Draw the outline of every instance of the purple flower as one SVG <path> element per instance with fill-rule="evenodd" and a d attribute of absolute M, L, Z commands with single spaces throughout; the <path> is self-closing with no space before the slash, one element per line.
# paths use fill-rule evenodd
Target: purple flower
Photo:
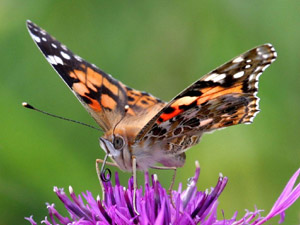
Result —
<path fill-rule="evenodd" d="M 248 224 L 259 225 L 264 223 L 275 216 L 280 215 L 280 219 L 279 223 L 283 222 L 285 210 L 293 204 L 300 197 L 300 182 L 294 187 L 296 181 L 300 173 L 299 168 L 289 181 L 282 193 L 267 216 L 263 217 L 259 214 L 263 211 L 257 209 L 253 212 L 246 211 L 246 213 L 241 219 L 237 220 L 237 212 L 229 219 L 217 220 L 217 214 L 218 198 L 224 189 L 228 181 L 227 177 L 219 176 L 216 186 L 210 190 L 203 191 L 198 191 L 196 186 L 200 172 L 199 164 L 196 161 L 196 171 L 194 177 L 190 179 L 187 189 L 182 190 L 182 184 L 180 184 L 178 190 L 172 190 L 173 204 L 166 191 L 160 184 L 155 174 L 149 179 L 148 173 L 145 173 L 144 191 L 142 186 L 137 191 L 137 209 L 140 215 L 134 213 L 132 202 L 133 196 L 133 178 L 129 179 L 127 188 L 121 185 L 118 177 L 118 173 L 115 174 L 115 185 L 113 186 L 111 182 L 104 183 L 104 200 L 100 200 L 99 195 L 96 200 L 89 191 L 80 195 L 76 196 L 72 188 L 69 188 L 70 198 L 65 194 L 64 190 L 54 187 L 54 191 L 62 202 L 69 213 L 69 217 L 64 217 L 55 209 L 54 204 L 47 204 L 49 217 L 40 222 L 47 225 L 69 224 L 80 225 L 107 225 L 114 224 L 118 225 L 137 224 L 145 225 L 150 224 L 158 225 L 169 224 L 178 224 L 227 225 L 232 224 L 236 225 L 243 224 Z M 27 220 L 33 225 L 37 225 L 31 215 Z"/>

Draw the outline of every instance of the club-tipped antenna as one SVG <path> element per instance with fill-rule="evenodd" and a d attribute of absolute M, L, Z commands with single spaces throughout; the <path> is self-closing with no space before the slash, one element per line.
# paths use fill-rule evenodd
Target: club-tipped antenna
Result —
<path fill-rule="evenodd" d="M 23 102 L 22 105 L 23 107 L 34 110 L 38 112 L 42 113 L 46 115 L 60 119 L 67 121 L 72 122 L 83 125 L 84 126 L 95 129 L 99 131 L 102 131 L 102 129 L 100 129 L 91 125 L 85 123 L 70 119 L 56 115 L 43 111 L 34 107 L 26 102 Z"/>

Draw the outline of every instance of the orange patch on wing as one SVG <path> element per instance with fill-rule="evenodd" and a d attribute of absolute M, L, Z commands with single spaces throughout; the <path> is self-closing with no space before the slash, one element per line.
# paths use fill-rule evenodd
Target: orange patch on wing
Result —
<path fill-rule="evenodd" d="M 103 77 L 100 73 L 98 73 L 90 68 L 88 68 L 87 71 L 87 78 L 89 82 L 95 86 L 100 87 L 102 85 L 102 81 Z"/>
<path fill-rule="evenodd" d="M 88 88 L 82 83 L 81 83 L 77 82 L 79 83 L 74 83 L 72 87 L 73 90 L 77 93 L 82 96 L 83 96 L 87 95 L 85 94 L 90 92 Z"/>
<path fill-rule="evenodd" d="M 81 70 L 74 70 L 75 75 L 77 78 L 78 79 L 83 83 L 86 83 L 87 79 L 86 80 L 87 76 L 86 73 Z"/>
<path fill-rule="evenodd" d="M 84 71 L 80 70 L 74 70 L 74 71 L 70 73 L 70 77 L 77 79 L 79 79 L 81 82 L 82 83 L 92 90 L 96 92 L 97 90 L 96 86 L 97 87 L 100 87 L 102 83 L 102 75 L 96 72 L 90 68 L 87 68 L 87 72 L 85 73 Z"/>
<path fill-rule="evenodd" d="M 172 104 L 169 106 L 174 110 L 170 113 L 165 113 L 161 114 L 160 118 L 164 121 L 163 122 L 168 120 L 179 114 L 184 111 L 184 109 L 180 109 L 180 106 L 186 105 L 186 106 L 191 104 L 199 97 L 194 97 L 186 96 L 181 98 L 180 98 L 177 100 Z M 159 120 L 158 122 L 160 122 Z"/>
<path fill-rule="evenodd" d="M 72 88 L 77 94 L 86 98 L 90 100 L 92 102 L 88 104 L 94 111 L 101 111 L 101 106 L 97 100 L 93 99 L 90 97 L 85 94 L 87 94 L 89 93 L 89 89 L 82 83 L 74 83 L 72 87 Z"/>
<path fill-rule="evenodd" d="M 172 104 L 169 106 L 173 109 L 172 113 L 164 113 L 160 115 L 160 120 L 157 120 L 157 124 L 168 120 L 176 116 L 184 111 L 184 109 L 180 109 L 179 107 L 183 105 L 188 105 L 192 103 L 196 100 L 197 100 L 197 105 L 199 105 L 207 101 L 227 94 L 236 93 L 243 93 L 242 88 L 242 83 L 230 88 L 226 88 L 218 86 L 216 87 L 210 87 L 202 89 L 200 90 L 203 94 L 199 97 L 194 97 L 186 96 L 178 99 Z"/>
<path fill-rule="evenodd" d="M 103 94 L 102 96 L 101 94 L 101 105 L 104 107 L 108 108 L 112 110 L 115 109 L 115 108 L 117 104 L 115 100 L 108 95 L 107 94 Z"/>
<path fill-rule="evenodd" d="M 173 108 L 176 109 L 171 113 L 164 113 L 160 115 L 160 119 L 163 121 L 158 120 L 157 123 L 159 123 L 160 125 L 160 123 L 168 120 L 181 113 L 183 110 L 179 109 L 178 106 Z"/>
<path fill-rule="evenodd" d="M 104 77 L 103 80 L 103 85 L 111 91 L 114 95 L 118 96 L 118 94 L 119 90 L 117 86 L 111 83 Z"/>
<path fill-rule="evenodd" d="M 202 95 L 198 98 L 197 103 L 199 105 L 209 100 L 222 96 L 227 94 L 238 93 L 243 93 L 242 88 L 242 84 L 229 88 L 225 88 L 217 86 L 218 87 L 204 89 L 200 90 L 203 92 L 203 95 Z"/>
<path fill-rule="evenodd" d="M 90 98 L 89 98 L 92 103 L 91 104 L 87 104 L 95 111 L 101 111 L 101 106 L 97 100 Z M 87 97 L 86 95 L 85 97 Z"/>
<path fill-rule="evenodd" d="M 74 72 L 70 72 L 69 76 L 72 78 L 76 79 L 77 77 L 75 73 Z"/>

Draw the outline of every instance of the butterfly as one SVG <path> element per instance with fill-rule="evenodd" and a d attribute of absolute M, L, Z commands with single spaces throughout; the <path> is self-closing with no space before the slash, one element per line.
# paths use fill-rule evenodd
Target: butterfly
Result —
<path fill-rule="evenodd" d="M 104 134 L 100 139 L 100 146 L 112 160 L 114 165 L 125 171 L 133 172 L 136 181 L 136 170 L 146 171 L 150 168 L 155 168 L 156 164 L 160 163 L 166 168 L 175 168 L 183 166 L 186 158 L 185 151 L 199 142 L 202 135 L 208 132 L 238 124 L 250 124 L 259 111 L 259 100 L 257 96 L 258 86 L 258 78 L 262 73 L 278 56 L 272 44 L 265 44 L 254 48 L 238 56 L 202 77 L 184 90 L 169 102 L 165 102 L 148 93 L 132 89 L 114 78 L 97 67 L 71 52 L 68 48 L 31 21 L 27 21 L 27 27 L 32 38 L 47 60 L 56 71 L 82 104 L 103 130 Z"/>

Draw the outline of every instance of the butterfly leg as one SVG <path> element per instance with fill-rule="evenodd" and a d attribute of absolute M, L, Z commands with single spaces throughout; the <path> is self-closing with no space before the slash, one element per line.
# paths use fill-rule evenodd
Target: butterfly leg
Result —
<path fill-rule="evenodd" d="M 100 185 L 102 189 L 102 198 L 104 201 L 105 195 L 103 181 L 101 178 L 101 172 L 102 172 L 100 168 L 99 169 L 99 164 L 103 164 L 104 162 L 106 163 L 106 164 L 111 166 L 118 167 L 116 163 L 109 162 L 105 162 L 105 161 L 107 160 L 97 159 L 96 160 L 96 170 L 97 176 L 99 180 Z"/>
<path fill-rule="evenodd" d="M 170 186 L 168 190 L 168 193 L 170 196 L 171 203 L 174 208 L 175 208 L 175 204 L 173 200 L 172 192 L 175 181 L 177 169 L 177 167 L 171 167 L 157 166 L 153 166 L 150 168 L 154 169 L 163 170 L 172 170 L 174 171 L 171 182 Z"/>
<path fill-rule="evenodd" d="M 136 207 L 136 199 L 137 183 L 137 178 L 136 163 L 136 157 L 134 156 L 132 156 L 132 170 L 134 182 L 134 183 L 133 187 L 134 185 L 133 200 L 133 206 L 134 212 L 138 215 L 140 215 L 137 210 Z"/>

